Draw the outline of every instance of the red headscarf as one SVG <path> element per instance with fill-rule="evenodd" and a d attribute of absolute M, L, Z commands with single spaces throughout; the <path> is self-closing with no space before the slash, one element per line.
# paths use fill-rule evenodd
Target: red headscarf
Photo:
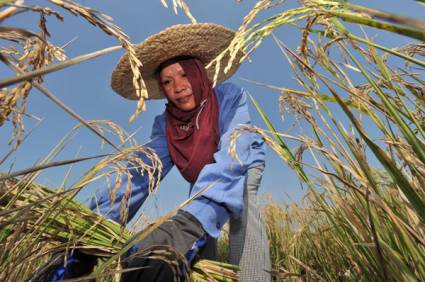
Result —
<path fill-rule="evenodd" d="M 216 152 L 219 140 L 219 128 L 218 124 L 219 114 L 218 102 L 205 68 L 202 62 L 195 58 L 177 61 L 184 70 L 191 85 L 196 104 L 195 110 L 187 111 L 182 111 L 170 102 L 166 106 L 166 132 L 168 147 L 171 158 L 187 181 L 194 183 L 203 167 L 206 165 L 214 162 L 213 154 Z"/>

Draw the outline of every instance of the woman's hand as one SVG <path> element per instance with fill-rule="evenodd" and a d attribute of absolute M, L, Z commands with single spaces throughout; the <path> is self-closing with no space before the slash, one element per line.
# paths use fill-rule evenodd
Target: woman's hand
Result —
<path fill-rule="evenodd" d="M 95 256 L 86 254 L 78 250 L 74 250 L 72 254 L 67 254 L 67 262 L 65 266 L 65 252 L 60 252 L 53 254 L 49 262 L 36 272 L 33 277 L 28 280 L 28 282 L 39 281 L 39 282 L 58 281 L 66 279 L 81 277 L 85 276 L 90 274 L 97 263 L 97 257 Z"/>
<path fill-rule="evenodd" d="M 205 245 L 206 239 L 206 234 L 198 220 L 188 213 L 184 211 L 179 211 L 176 215 L 162 224 L 145 238 L 137 243 L 131 248 L 132 252 L 123 259 L 122 264 L 123 268 L 122 281 L 172 281 L 176 278 L 179 281 L 184 281 L 188 277 L 187 272 L 187 261 L 192 262 L 199 250 Z M 136 268 L 132 271 L 125 271 L 130 268 Z"/>

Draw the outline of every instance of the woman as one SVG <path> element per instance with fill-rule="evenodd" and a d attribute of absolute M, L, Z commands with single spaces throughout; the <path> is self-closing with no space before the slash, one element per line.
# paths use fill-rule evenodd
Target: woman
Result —
<path fill-rule="evenodd" d="M 122 281 L 171 281 L 172 273 L 161 261 L 145 259 L 137 255 L 139 251 L 158 245 L 168 245 L 175 248 L 190 260 L 196 255 L 204 258 L 214 259 L 216 250 L 214 243 L 225 223 L 230 217 L 230 262 L 241 266 L 241 281 L 270 281 L 270 262 L 266 234 L 258 210 L 256 198 L 264 166 L 264 141 L 255 134 L 247 133 L 238 138 L 236 148 L 239 161 L 232 160 L 228 153 L 229 138 L 231 133 L 242 124 L 250 124 L 246 94 L 242 89 L 231 83 L 220 84 L 212 88 L 213 66 L 207 71 L 204 66 L 226 48 L 234 35 L 232 31 L 215 24 L 190 24 L 173 26 L 147 39 L 137 47 L 137 54 L 143 65 L 141 71 L 146 83 L 150 99 L 166 98 L 168 102 L 164 113 L 156 117 L 153 127 L 151 141 L 145 145 L 156 152 L 163 164 L 163 178 L 175 164 L 186 181 L 191 182 L 190 195 L 194 195 L 213 183 L 213 185 L 184 207 L 174 216 L 133 247 L 133 254 L 124 260 L 123 269 L 138 268 L 140 269 L 123 273 Z M 148 195 L 148 179 L 137 169 L 131 168 L 132 179 L 122 179 L 122 183 L 112 203 L 106 188 L 97 193 L 96 200 L 91 203 L 91 208 L 96 210 L 114 220 L 120 222 L 120 204 L 126 192 L 127 182 L 131 181 L 132 190 L 128 205 L 128 221 L 133 217 Z M 118 64 L 112 75 L 112 88 L 118 93 L 126 98 L 135 99 L 131 81 L 132 77 L 127 55 L 125 55 Z M 220 69 L 218 82 L 223 81 L 237 70 L 237 64 L 226 74 Z M 147 163 L 151 163 L 149 159 L 141 153 L 140 157 Z"/>

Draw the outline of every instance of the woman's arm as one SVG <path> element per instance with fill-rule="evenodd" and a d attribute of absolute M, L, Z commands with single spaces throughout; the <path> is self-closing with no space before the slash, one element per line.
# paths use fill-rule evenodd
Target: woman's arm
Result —
<path fill-rule="evenodd" d="M 95 197 L 91 202 L 89 206 L 92 210 L 96 210 L 101 214 L 119 223 L 124 224 L 131 220 L 146 199 L 149 193 L 148 189 L 149 177 L 141 172 L 140 169 L 128 166 L 131 176 L 130 185 L 131 191 L 128 191 L 128 176 L 123 176 L 121 180 L 120 186 L 115 193 L 115 198 L 113 202 L 111 200 L 108 189 L 105 187 L 97 192 Z M 160 115 L 156 117 L 152 130 L 151 139 L 145 146 L 148 147 L 154 151 L 162 161 L 163 167 L 161 177 L 162 178 L 169 172 L 173 165 L 173 164 L 169 155 L 165 133 L 165 122 L 164 115 Z M 125 223 L 120 217 L 121 206 L 122 207 L 128 208 L 128 217 Z M 138 155 L 146 164 L 151 165 L 151 160 L 143 153 L 139 153 Z M 122 206 L 121 202 L 127 193 L 131 193 L 128 199 L 128 204 Z M 112 175 L 110 183 L 114 183 L 116 175 Z M 156 171 L 154 181 L 157 181 L 158 171 Z"/>
<path fill-rule="evenodd" d="M 228 151 L 231 133 L 241 125 L 251 124 L 247 103 L 247 95 L 242 89 L 232 84 L 225 84 L 216 89 L 217 94 L 220 104 L 220 122 L 221 136 L 218 150 L 214 155 L 215 163 L 208 164 L 201 171 L 197 180 L 194 184 L 191 191 L 191 196 L 210 185 L 214 185 L 182 209 L 197 217 L 204 229 L 213 237 L 217 237 L 221 228 L 230 216 L 238 217 L 243 209 L 243 196 L 246 173 L 249 167 L 264 163 L 264 142 L 258 135 L 251 133 L 244 133 L 237 139 L 236 146 L 237 155 L 240 160 L 235 160 L 230 157 Z"/>

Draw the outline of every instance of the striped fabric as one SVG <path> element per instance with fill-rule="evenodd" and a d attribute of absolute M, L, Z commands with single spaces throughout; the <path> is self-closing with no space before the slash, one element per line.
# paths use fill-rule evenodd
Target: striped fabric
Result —
<path fill-rule="evenodd" d="M 268 241 L 266 230 L 260 214 L 257 195 L 265 165 L 261 165 L 249 169 L 246 181 L 244 197 L 244 209 L 240 218 L 230 220 L 229 240 L 230 250 L 230 263 L 240 266 L 240 278 L 242 282 L 267 282 L 271 281 L 271 266 Z"/>

